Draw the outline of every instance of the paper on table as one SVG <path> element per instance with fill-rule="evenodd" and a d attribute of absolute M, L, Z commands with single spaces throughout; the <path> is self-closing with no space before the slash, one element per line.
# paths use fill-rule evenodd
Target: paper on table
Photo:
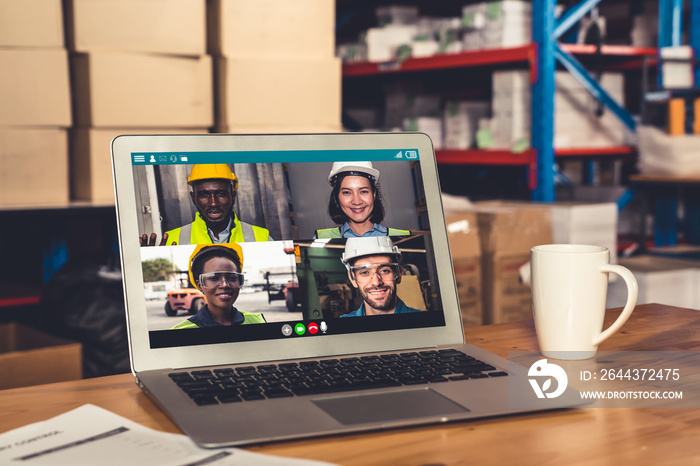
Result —
<path fill-rule="evenodd" d="M 316 461 L 286 458 L 254 453 L 235 448 L 213 449 L 202 449 L 184 435 L 161 432 L 148 428 L 94 405 L 87 404 L 73 410 L 45 421 L 25 426 L 0 435 L 0 464 L 22 464 L 47 466 L 106 465 L 125 465 L 134 466 L 142 464 L 150 466 L 167 465 L 193 465 L 237 466 L 253 464 L 263 466 L 318 466 L 331 464 Z"/>

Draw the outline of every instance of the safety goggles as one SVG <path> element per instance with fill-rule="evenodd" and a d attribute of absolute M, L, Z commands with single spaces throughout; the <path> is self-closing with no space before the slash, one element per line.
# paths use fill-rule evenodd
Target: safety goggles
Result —
<path fill-rule="evenodd" d="M 384 263 L 386 264 L 372 265 L 363 265 L 350 267 L 350 269 L 355 279 L 359 283 L 366 283 L 373 279 L 376 274 L 381 281 L 392 282 L 400 275 L 400 267 L 398 263 Z"/>
<path fill-rule="evenodd" d="M 232 287 L 241 287 L 244 282 L 244 275 L 238 272 L 220 271 L 207 273 L 201 274 L 200 273 L 199 280 L 200 285 L 205 288 L 212 288 L 223 284 L 224 279 L 228 285 Z"/>

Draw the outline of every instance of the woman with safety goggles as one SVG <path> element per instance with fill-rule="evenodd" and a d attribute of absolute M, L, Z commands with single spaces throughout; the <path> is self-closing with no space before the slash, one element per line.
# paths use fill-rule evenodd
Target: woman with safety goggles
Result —
<path fill-rule="evenodd" d="M 190 279 L 205 296 L 207 302 L 195 315 L 171 328 L 174 329 L 199 328 L 265 323 L 264 315 L 239 311 L 234 305 L 244 281 L 244 277 L 242 273 L 243 259 L 242 249 L 238 243 L 228 243 L 213 245 L 198 245 L 191 255 L 189 271 Z"/>

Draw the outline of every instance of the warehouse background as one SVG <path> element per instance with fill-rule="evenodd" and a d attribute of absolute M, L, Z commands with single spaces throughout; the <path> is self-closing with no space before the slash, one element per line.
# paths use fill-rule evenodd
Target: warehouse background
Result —
<path fill-rule="evenodd" d="M 529 289 L 519 280 L 531 246 L 548 241 L 602 244 L 610 248 L 614 260 L 632 269 L 640 282 L 640 300 L 700 308 L 696 245 L 700 243 L 699 165 L 694 151 L 700 128 L 696 100 L 694 49 L 700 43 L 696 2 L 663 0 L 586 2 L 542 0 L 467 1 L 255 0 L 0 0 L 0 264 L 0 320 L 47 329 L 91 348 L 84 329 L 70 328 L 57 317 L 56 308 L 88 306 L 97 299 L 74 302 L 57 290 L 57 277 L 79 277 L 77 270 L 90 270 L 109 287 L 119 287 L 109 143 L 118 134 L 334 132 L 343 131 L 423 131 L 431 137 L 436 151 L 465 325 L 475 325 L 531 318 Z M 608 306 L 621 306 L 623 297 L 612 282 Z M 558 42 L 541 41 L 542 34 L 556 34 Z M 576 18 L 560 30 L 553 26 Z"/>

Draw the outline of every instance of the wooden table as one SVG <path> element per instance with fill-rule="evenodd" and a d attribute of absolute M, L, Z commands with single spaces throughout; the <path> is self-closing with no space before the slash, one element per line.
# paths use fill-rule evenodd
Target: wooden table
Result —
<path fill-rule="evenodd" d="M 272 444 L 249 448 L 254 451 L 283 456 L 323 460 L 344 465 L 394 465 L 523 464 L 541 465 L 700 464 L 700 409 L 657 409 L 585 408 L 505 417 L 440 425 Z M 0 432 L 52 417 L 87 403 L 92 403 L 149 427 L 171 432 L 180 432 L 135 385 L 131 374 L 113 376 L 0 391 Z M 655 304 L 639 305 L 621 331 L 601 345 L 600 351 L 700 351 L 700 311 Z M 509 351 L 535 351 L 537 346 L 532 320 L 467 329 L 468 342 L 505 357 Z M 606 327 L 619 315 L 619 310 L 610 310 L 606 316 Z"/>

